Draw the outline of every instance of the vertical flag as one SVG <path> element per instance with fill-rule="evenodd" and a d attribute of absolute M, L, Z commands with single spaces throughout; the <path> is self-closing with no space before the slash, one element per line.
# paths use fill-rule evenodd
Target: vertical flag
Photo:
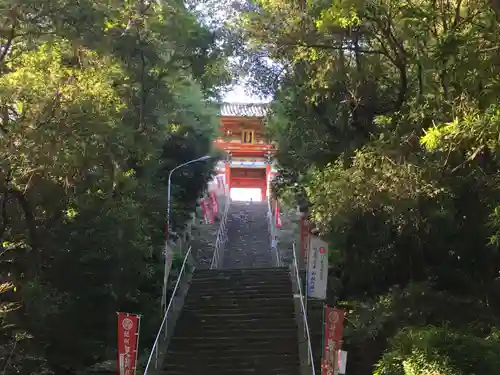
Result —
<path fill-rule="evenodd" d="M 137 355 L 140 319 L 139 315 L 118 312 L 118 355 L 119 375 L 134 375 L 136 371 Z"/>
<path fill-rule="evenodd" d="M 215 215 L 218 215 L 219 213 L 219 206 L 217 198 L 215 191 L 212 191 L 211 195 L 212 201 L 213 211 Z"/>
<path fill-rule="evenodd" d="M 328 244 L 316 236 L 310 236 L 310 245 L 307 264 L 308 272 L 308 285 L 307 296 L 318 299 L 326 299 L 326 295 L 328 274 Z"/>
<path fill-rule="evenodd" d="M 202 214 L 206 224 L 207 222 L 208 224 L 207 209 L 207 204 L 205 200 L 206 199 L 201 199 Z"/>
<path fill-rule="evenodd" d="M 342 343 L 342 333 L 345 313 L 344 310 L 331 307 L 325 305 L 324 318 L 324 328 L 322 360 L 322 370 L 321 375 L 332 375 L 337 374 L 340 369 L 339 363 L 340 359 L 339 356 Z"/>
<path fill-rule="evenodd" d="M 277 229 L 281 228 L 281 221 L 279 205 L 279 201 L 277 200 L 276 199 L 275 212 L 275 218 L 276 222 L 275 224 Z"/>
<path fill-rule="evenodd" d="M 214 210 L 212 202 L 207 201 L 207 209 L 208 223 L 210 224 L 214 224 Z"/>
<path fill-rule="evenodd" d="M 300 243 L 301 249 L 300 247 L 302 259 L 307 260 L 308 254 L 309 254 L 310 242 L 309 222 L 305 217 L 301 217 L 300 222 Z"/>
<path fill-rule="evenodd" d="M 213 224 L 214 222 L 214 216 L 212 199 L 211 198 L 209 193 L 204 200 L 205 204 L 206 222 L 206 223 Z"/>

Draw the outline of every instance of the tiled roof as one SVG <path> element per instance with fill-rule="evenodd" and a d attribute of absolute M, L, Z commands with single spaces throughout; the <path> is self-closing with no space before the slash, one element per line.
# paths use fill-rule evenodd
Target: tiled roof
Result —
<path fill-rule="evenodd" d="M 220 116 L 227 116 L 250 117 L 263 117 L 266 115 L 268 104 L 262 103 L 221 103 L 219 111 Z"/>

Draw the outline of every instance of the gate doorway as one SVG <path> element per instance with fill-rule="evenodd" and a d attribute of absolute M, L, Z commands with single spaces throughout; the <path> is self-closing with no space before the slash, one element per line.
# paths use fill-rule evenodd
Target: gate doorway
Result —
<path fill-rule="evenodd" d="M 262 199 L 262 193 L 260 188 L 231 188 L 230 196 L 232 200 L 237 201 L 244 201 L 248 202 L 249 201 L 260 202 Z"/>

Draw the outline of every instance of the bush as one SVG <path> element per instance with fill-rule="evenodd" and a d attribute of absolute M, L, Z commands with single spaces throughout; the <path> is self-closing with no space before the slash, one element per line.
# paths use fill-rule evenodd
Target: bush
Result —
<path fill-rule="evenodd" d="M 478 337 L 469 333 L 449 329 L 445 327 L 437 327 L 429 326 L 421 328 L 408 328 L 398 333 L 391 341 L 389 348 L 377 364 L 374 375 L 470 375 L 474 374 L 483 375 L 497 375 L 500 368 L 500 343 L 499 336 L 496 331 L 486 337 Z"/>

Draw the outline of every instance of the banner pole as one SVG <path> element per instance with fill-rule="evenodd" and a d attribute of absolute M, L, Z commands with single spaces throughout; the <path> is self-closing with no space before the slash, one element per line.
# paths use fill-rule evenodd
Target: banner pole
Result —
<path fill-rule="evenodd" d="M 309 256 L 310 248 L 305 257 L 304 255 L 305 265 L 305 285 L 304 302 L 304 306 L 306 314 L 307 317 L 308 315 L 308 303 L 309 283 Z M 306 328 L 306 324 L 304 321 L 304 337 L 308 336 L 307 335 Z"/>
<path fill-rule="evenodd" d="M 324 351 L 325 334 L 326 322 L 325 318 L 326 314 L 325 314 L 327 306 L 326 303 L 323 303 L 322 320 L 322 337 L 321 344 L 321 367 L 320 365 L 321 371 L 321 375 L 323 375 L 323 370 L 325 362 L 324 354 L 325 350 Z"/>
<path fill-rule="evenodd" d="M 138 320 L 136 336 L 135 355 L 134 371 L 134 375 L 136 374 L 137 367 L 138 361 L 139 343 L 140 333 L 141 319 L 141 315 L 137 315 Z"/>
<path fill-rule="evenodd" d="M 119 324 L 120 318 L 119 320 L 120 312 L 117 311 L 116 313 L 117 319 L 117 353 L 118 357 L 117 368 L 118 375 L 122 374 L 121 373 L 121 363 L 120 344 L 120 329 Z"/>

